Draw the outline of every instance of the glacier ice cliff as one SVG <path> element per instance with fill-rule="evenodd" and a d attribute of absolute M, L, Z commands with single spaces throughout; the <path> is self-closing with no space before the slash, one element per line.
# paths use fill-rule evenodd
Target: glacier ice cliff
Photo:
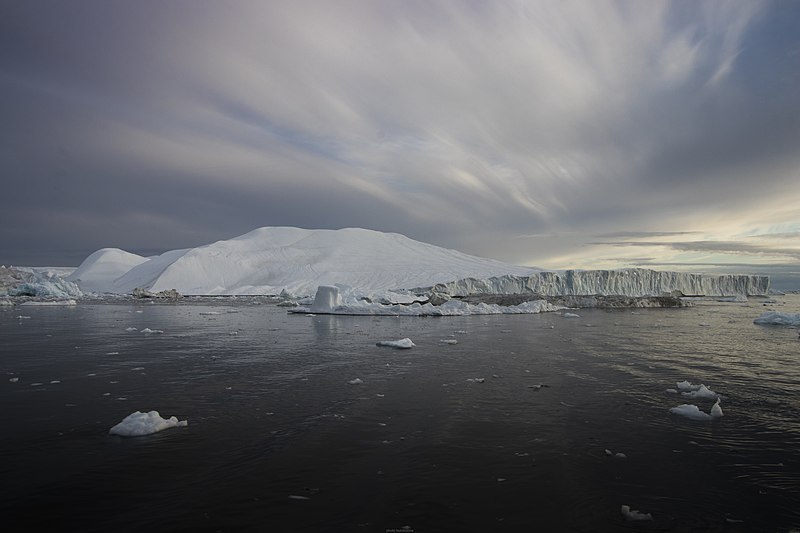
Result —
<path fill-rule="evenodd" d="M 619 295 L 634 297 L 659 296 L 678 292 L 684 295 L 723 296 L 767 296 L 769 289 L 769 276 L 725 274 L 720 275 L 662 271 L 635 268 L 619 270 L 589 270 L 543 271 L 524 276 L 506 275 L 482 279 L 466 278 L 415 290 L 421 292 L 431 291 L 455 297 L 462 297 L 479 294 L 532 294 L 544 296 L 596 295 L 612 296 Z"/>

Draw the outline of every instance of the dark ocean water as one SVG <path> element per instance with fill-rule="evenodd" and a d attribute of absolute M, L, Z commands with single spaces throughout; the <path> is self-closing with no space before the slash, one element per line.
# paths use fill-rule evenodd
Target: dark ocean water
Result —
<path fill-rule="evenodd" d="M 774 304 L 701 303 L 693 309 L 579 310 L 580 318 L 566 319 L 557 314 L 419 318 L 288 315 L 284 309 L 246 299 L 158 304 L 80 304 L 75 307 L 0 307 L 0 518 L 15 531 L 384 531 L 407 527 L 414 531 L 788 531 L 800 529 L 800 343 L 796 329 L 755 326 L 751 321 L 767 309 L 800 312 L 800 297 L 787 295 Z M 707 412 L 713 402 L 687 400 L 665 391 L 685 379 L 723 394 L 724 418 L 702 423 L 670 415 L 669 407 L 693 402 Z M 190 425 L 135 439 L 109 436 L 109 428 L 137 409 L 188 420 Z M 409 351 L 378 347 L 375 342 L 409 337 L 418 345 Z M 653 521 L 629 522 L 619 510 L 622 504 L 653 515 Z M 126 328 L 164 330 L 149 336 Z M 625 459 L 607 456 L 605 449 L 626 454 Z"/>

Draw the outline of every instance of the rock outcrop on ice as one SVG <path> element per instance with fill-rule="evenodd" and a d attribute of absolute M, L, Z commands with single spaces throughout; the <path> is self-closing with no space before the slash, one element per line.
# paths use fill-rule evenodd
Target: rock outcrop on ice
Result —
<path fill-rule="evenodd" d="M 506 275 L 484 279 L 465 278 L 416 290 L 428 291 L 460 297 L 479 294 L 532 294 L 544 296 L 594 295 L 622 295 L 632 297 L 659 296 L 678 292 L 684 295 L 721 296 L 766 296 L 769 290 L 769 277 L 754 275 L 719 275 L 678 272 L 665 272 L 637 268 L 618 270 L 590 270 L 542 271 L 523 276 L 515 275 Z"/>

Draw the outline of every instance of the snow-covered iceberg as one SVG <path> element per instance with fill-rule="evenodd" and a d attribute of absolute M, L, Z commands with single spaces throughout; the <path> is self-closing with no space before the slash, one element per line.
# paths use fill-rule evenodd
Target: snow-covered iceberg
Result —
<path fill-rule="evenodd" d="M 127 294 L 137 288 L 155 293 L 173 288 L 183 295 L 290 295 L 310 298 L 319 286 L 353 287 L 365 295 L 394 290 L 393 303 L 400 303 L 396 295 L 404 290 L 411 301 L 418 295 L 432 298 L 432 303 L 441 303 L 452 297 L 475 295 L 531 295 L 531 299 L 558 296 L 602 296 L 657 297 L 674 294 L 732 297 L 768 294 L 769 278 L 765 276 L 693 274 L 640 269 L 583 271 L 543 271 L 470 255 L 413 240 L 402 235 L 355 228 L 335 230 L 311 230 L 289 227 L 264 227 L 235 238 L 189 249 L 174 250 L 148 259 L 109 247 L 91 254 L 68 279 L 88 291 Z"/>
<path fill-rule="evenodd" d="M 335 230 L 311 230 L 288 227 L 264 227 L 232 239 L 190 249 L 172 251 L 147 259 L 115 249 L 103 249 L 90 255 L 69 278 L 90 291 L 126 294 L 138 287 L 154 292 L 173 288 L 184 295 L 202 295 L 279 294 L 283 291 L 296 296 L 312 296 L 319 285 L 347 285 L 366 292 L 430 285 L 465 277 L 487 277 L 505 274 L 522 275 L 532 273 L 535 269 L 511 265 L 412 240 L 402 235 L 355 228 Z"/>

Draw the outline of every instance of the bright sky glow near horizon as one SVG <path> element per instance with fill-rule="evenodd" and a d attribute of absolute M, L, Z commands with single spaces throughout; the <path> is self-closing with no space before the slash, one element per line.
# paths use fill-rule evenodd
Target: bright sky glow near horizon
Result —
<path fill-rule="evenodd" d="M 360 227 L 404 234 L 414 239 L 512 263 L 556 269 L 645 267 L 666 270 L 761 272 L 800 279 L 800 2 L 789 1 L 393 1 L 318 2 L 10 0 L 0 5 L 0 151 L 3 203 L 0 213 L 0 264 L 73 266 L 97 248 L 116 247 L 145 255 L 231 238 L 261 226 L 320 228 Z"/>

